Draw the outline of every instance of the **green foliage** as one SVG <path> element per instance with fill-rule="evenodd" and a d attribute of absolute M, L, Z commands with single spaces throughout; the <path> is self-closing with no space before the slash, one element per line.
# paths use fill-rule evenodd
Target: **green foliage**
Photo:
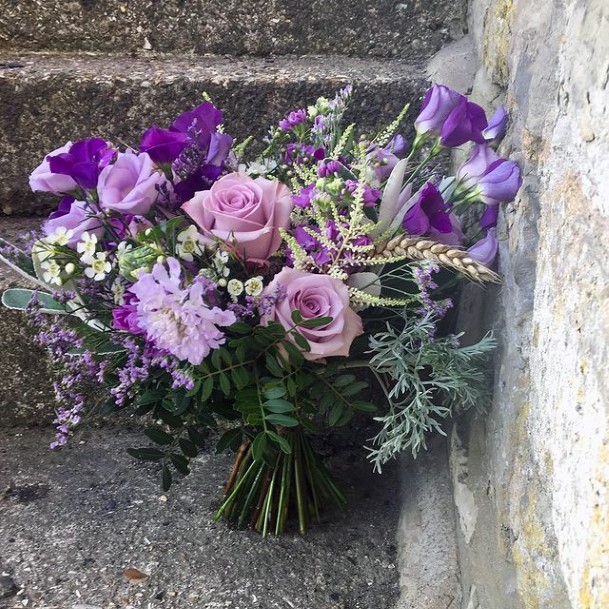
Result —
<path fill-rule="evenodd" d="M 421 448 L 426 448 L 425 439 L 429 432 L 436 431 L 443 434 L 442 421 L 448 417 L 473 407 L 483 408 L 488 400 L 488 381 L 486 377 L 484 362 L 495 346 L 495 340 L 489 334 L 473 346 L 459 346 L 458 337 L 433 338 L 435 329 L 434 320 L 429 317 L 422 319 L 407 315 L 405 311 L 401 314 L 402 328 L 396 328 L 388 324 L 386 330 L 370 337 L 370 351 L 372 355 L 369 364 L 384 392 L 388 405 L 388 413 L 375 419 L 382 424 L 382 429 L 373 440 L 375 447 L 370 449 L 370 457 L 377 471 L 381 471 L 382 465 L 406 449 L 410 449 L 415 457 Z"/>

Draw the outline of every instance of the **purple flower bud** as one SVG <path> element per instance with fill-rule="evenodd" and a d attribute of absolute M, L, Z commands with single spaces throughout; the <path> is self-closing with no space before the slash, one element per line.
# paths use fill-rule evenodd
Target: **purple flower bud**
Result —
<path fill-rule="evenodd" d="M 483 229 L 488 229 L 496 226 L 497 225 L 499 206 L 498 204 L 494 205 L 489 205 L 485 207 L 485 210 L 479 221 L 479 226 Z"/>
<path fill-rule="evenodd" d="M 479 200 L 488 205 L 496 204 L 514 199 L 522 183 L 521 172 L 516 162 L 500 158 L 492 149 L 485 145 L 480 145 L 474 147 L 469 159 L 457 170 L 458 187 L 459 191 L 470 190 L 478 196 Z"/>
<path fill-rule="evenodd" d="M 323 160 L 318 166 L 317 173 L 319 177 L 327 177 L 333 175 L 338 175 L 342 167 L 343 167 L 341 163 L 335 160 Z"/>
<path fill-rule="evenodd" d="M 172 163 L 178 157 L 181 152 L 188 144 L 188 136 L 184 133 L 176 132 L 163 129 L 153 126 L 142 135 L 140 143 L 140 151 L 146 152 L 155 163 L 160 164 Z"/>
<path fill-rule="evenodd" d="M 487 121 L 485 113 L 483 109 L 475 103 L 467 101 L 466 97 L 462 97 L 457 105 L 449 114 L 442 128 L 440 142 L 443 146 L 450 147 L 457 147 L 469 141 L 480 143 L 486 141 L 482 132 L 487 126 Z"/>
<path fill-rule="evenodd" d="M 217 132 L 213 132 L 210 137 L 209 147 L 206 159 L 207 164 L 215 166 L 221 166 L 227 158 L 233 142 L 233 138 L 227 134 Z"/>
<path fill-rule="evenodd" d="M 488 142 L 499 143 L 505 135 L 507 129 L 508 117 L 506 108 L 502 104 L 496 111 L 491 118 L 487 127 L 483 132 L 484 137 Z"/>
<path fill-rule="evenodd" d="M 96 187 L 99 174 L 103 168 L 112 162 L 117 152 L 110 143 L 100 138 L 90 138 L 73 144 L 67 152 L 47 157 L 49 164 L 50 172 L 70 176 L 77 184 L 86 189 L 92 189 Z"/>
<path fill-rule="evenodd" d="M 305 208 L 309 206 L 314 194 L 315 185 L 311 184 L 302 189 L 298 195 L 292 195 L 292 200 L 295 206 Z"/>
<path fill-rule="evenodd" d="M 405 215 L 402 226 L 410 235 L 425 235 L 432 229 L 441 233 L 450 233 L 452 230 L 452 226 L 448 211 L 450 207 L 443 199 L 441 194 L 435 186 L 430 181 L 424 185 L 420 192 L 419 198 Z"/>
<path fill-rule="evenodd" d="M 498 245 L 495 228 L 490 228 L 487 232 L 487 236 L 478 241 L 467 250 L 471 258 L 489 267 L 493 262 L 497 253 Z"/>

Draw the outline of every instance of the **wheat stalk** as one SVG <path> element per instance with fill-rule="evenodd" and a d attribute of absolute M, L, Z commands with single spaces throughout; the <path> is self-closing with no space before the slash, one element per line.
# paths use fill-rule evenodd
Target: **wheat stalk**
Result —
<path fill-rule="evenodd" d="M 376 257 L 390 258 L 398 256 L 402 256 L 416 260 L 432 260 L 442 265 L 455 269 L 475 281 L 500 283 L 500 277 L 492 270 L 471 258 L 467 252 L 450 245 L 443 244 L 421 238 L 401 235 L 394 238 L 376 248 Z"/>

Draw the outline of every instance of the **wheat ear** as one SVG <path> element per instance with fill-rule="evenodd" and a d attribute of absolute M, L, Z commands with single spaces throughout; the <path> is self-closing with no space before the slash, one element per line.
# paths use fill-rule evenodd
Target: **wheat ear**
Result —
<path fill-rule="evenodd" d="M 392 239 L 385 244 L 377 247 L 376 256 L 381 256 L 387 258 L 402 256 L 417 260 L 432 260 L 442 265 L 455 269 L 475 281 L 500 283 L 500 277 L 492 270 L 471 258 L 467 252 L 448 245 L 420 238 L 401 235 Z"/>

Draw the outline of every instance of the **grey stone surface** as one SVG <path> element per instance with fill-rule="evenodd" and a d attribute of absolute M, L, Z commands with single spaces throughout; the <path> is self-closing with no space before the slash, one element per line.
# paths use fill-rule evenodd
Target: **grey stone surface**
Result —
<path fill-rule="evenodd" d="M 464 27 L 466 0 L 406 0 L 378 0 L 373 3 L 362 0 L 327 2 L 320 0 L 253 0 L 246 2 L 235 0 L 128 0 L 0 0 L 0 48 L 16 50 L 117 52 L 147 54 L 165 52 L 184 54 L 331 54 L 363 56 L 417 58 L 430 56 L 445 42 L 462 36 Z"/>
<path fill-rule="evenodd" d="M 516 202 L 506 206 L 500 220 L 500 270 L 505 280 L 501 288 L 487 292 L 485 312 L 474 306 L 464 314 L 471 328 L 494 325 L 500 341 L 496 370 L 494 404 L 487 417 L 467 417 L 454 428 L 451 440 L 451 469 L 457 513 L 460 566 L 464 595 L 462 609 L 599 609 L 609 606 L 609 405 L 607 394 L 609 319 L 606 306 L 609 282 L 605 263 L 609 242 L 609 211 L 606 194 L 609 184 L 609 37 L 609 7 L 605 1 L 531 3 L 524 0 L 474 0 L 470 7 L 470 27 L 481 60 L 474 82 L 472 97 L 490 109 L 505 100 L 513 121 L 501 152 L 521 161 L 525 182 Z"/>
<path fill-rule="evenodd" d="M 200 102 L 202 93 L 206 90 L 225 113 L 226 131 L 240 138 L 253 134 L 259 138 L 289 110 L 309 103 L 321 94 L 331 95 L 346 83 L 353 83 L 355 90 L 351 111 L 346 120 L 357 120 L 364 131 L 390 122 L 407 101 L 413 102 L 413 117 L 418 110 L 418 101 L 426 85 L 426 79 L 418 63 L 355 59 L 341 57 L 249 59 L 208 57 L 193 59 L 130 59 L 114 56 L 25 55 L 0 58 L 0 62 L 11 67 L 0 71 L 0 169 L 3 179 L 0 185 L 1 211 L 5 213 L 33 214 L 44 210 L 43 198 L 33 200 L 27 184 L 27 176 L 48 152 L 68 141 L 95 135 L 136 145 L 143 130 L 153 123 L 168 126 L 177 114 Z"/>
<path fill-rule="evenodd" d="M 52 412 L 49 399 L 52 394 L 51 377 L 47 362 L 46 352 L 33 343 L 33 333 L 26 323 L 25 315 L 21 312 L 8 310 L 0 305 L 0 335 L 1 339 L 0 360 L 0 428 L 26 424 L 33 425 L 46 425 L 51 422 Z M 38 228 L 40 222 L 36 219 L 20 218 L 0 218 L 0 236 L 15 244 L 19 243 L 19 235 Z M 25 279 L 0 264 L 0 292 L 9 287 L 30 287 Z"/>
<path fill-rule="evenodd" d="M 53 432 L 27 429 L 0 431 L 0 573 L 7 573 L 19 587 L 20 594 L 0 604 L 8 609 L 26 606 L 38 609 L 102 608 L 241 609 L 347 609 L 391 608 L 395 604 L 399 586 L 396 564 L 396 530 L 400 508 L 396 467 L 390 468 L 381 476 L 372 473 L 361 449 L 342 449 L 327 461 L 350 499 L 345 511 L 328 511 L 321 523 L 302 538 L 291 532 L 279 538 L 261 539 L 256 533 L 233 530 L 223 522 L 213 523 L 211 519 L 230 465 L 230 457 L 203 453 L 193 464 L 193 474 L 177 483 L 164 497 L 159 489 L 157 466 L 134 461 L 125 452 L 126 447 L 142 445 L 141 434 L 127 430 L 90 430 L 79 434 L 68 449 L 53 453 L 46 448 Z M 150 576 L 142 585 L 129 585 L 121 575 L 126 568 L 136 568 Z"/>

